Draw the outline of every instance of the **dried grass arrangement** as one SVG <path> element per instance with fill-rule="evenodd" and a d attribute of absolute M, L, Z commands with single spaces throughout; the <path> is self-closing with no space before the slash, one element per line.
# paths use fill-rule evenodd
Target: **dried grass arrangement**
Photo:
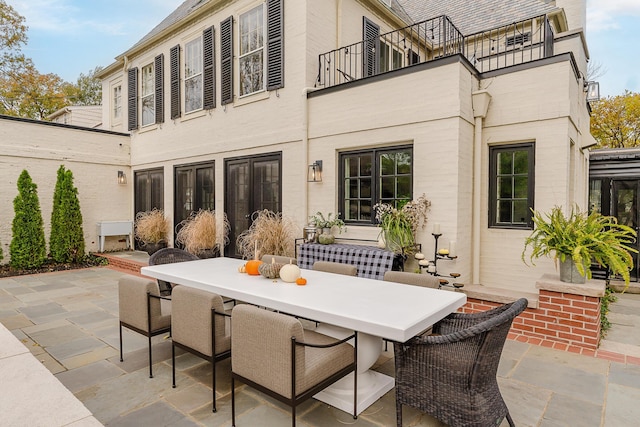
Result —
<path fill-rule="evenodd" d="M 157 243 L 166 241 L 170 227 L 170 222 L 165 216 L 163 211 L 155 208 L 150 211 L 139 212 L 136 216 L 135 221 L 135 234 L 137 239 L 145 243 Z"/>
<path fill-rule="evenodd" d="M 230 225 L 226 216 L 223 212 L 222 224 L 217 224 L 215 211 L 202 209 L 197 212 L 192 213 L 189 218 L 179 223 L 176 228 L 178 229 L 176 238 L 176 242 L 184 246 L 185 250 L 195 255 L 200 256 L 209 251 L 217 247 L 219 238 L 224 246 L 229 243 L 229 237 Z"/>
<path fill-rule="evenodd" d="M 239 235 L 237 239 L 237 249 L 244 259 L 259 259 L 265 254 L 279 255 L 290 257 L 295 257 L 295 238 L 301 234 L 296 223 L 290 218 L 284 216 L 280 213 L 275 213 L 268 210 L 257 211 L 257 217 L 252 224 L 250 228 Z"/>

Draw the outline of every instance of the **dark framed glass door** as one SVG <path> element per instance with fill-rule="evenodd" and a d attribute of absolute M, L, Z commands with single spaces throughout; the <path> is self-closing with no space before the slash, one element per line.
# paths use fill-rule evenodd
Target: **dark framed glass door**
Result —
<path fill-rule="evenodd" d="M 281 184 L 282 180 L 281 171 L 281 153 L 271 153 L 264 155 L 229 159 L 225 160 L 225 209 L 231 228 L 229 236 L 230 243 L 225 249 L 225 256 L 240 258 L 242 256 L 237 252 L 236 243 L 237 236 L 251 226 L 254 212 L 266 209 L 276 212 L 281 212 L 282 207 L 281 200 Z"/>
<path fill-rule="evenodd" d="M 162 168 L 155 169 L 143 170 L 134 172 L 134 204 L 135 210 L 134 217 L 140 212 L 150 211 L 154 208 L 164 210 L 164 173 Z M 137 241 L 134 243 L 137 245 Z"/>
<path fill-rule="evenodd" d="M 196 164 L 176 166 L 174 170 L 174 231 L 177 231 L 177 225 L 182 221 L 190 216 L 192 212 L 196 212 L 201 209 L 215 210 L 215 197 L 214 162 Z"/>
<path fill-rule="evenodd" d="M 626 180 L 613 180 L 612 185 L 613 189 L 612 206 L 612 210 L 611 215 L 615 216 L 620 224 L 626 225 L 634 229 L 636 233 L 640 230 L 638 226 L 639 222 L 638 211 L 640 180 L 634 179 Z M 631 253 L 634 263 L 634 267 L 631 272 L 631 277 L 638 281 L 639 261 L 638 253 Z M 640 241 L 636 238 L 636 249 L 640 249 Z"/>

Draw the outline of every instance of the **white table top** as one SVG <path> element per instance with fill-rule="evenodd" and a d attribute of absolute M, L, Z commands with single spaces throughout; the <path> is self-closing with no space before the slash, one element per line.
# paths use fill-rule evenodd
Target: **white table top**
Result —
<path fill-rule="evenodd" d="M 273 280 L 237 272 L 238 268 L 246 261 L 221 257 L 217 258 L 145 267 L 140 270 L 143 275 L 217 293 L 223 296 L 233 298 L 269 308 L 399 342 L 404 342 L 421 332 L 465 304 L 467 296 L 463 293 L 446 291 L 363 278 L 340 275 L 310 270 L 302 270 L 302 276 L 307 279 L 307 285 L 303 286 L 284 282 L 280 279 Z"/>

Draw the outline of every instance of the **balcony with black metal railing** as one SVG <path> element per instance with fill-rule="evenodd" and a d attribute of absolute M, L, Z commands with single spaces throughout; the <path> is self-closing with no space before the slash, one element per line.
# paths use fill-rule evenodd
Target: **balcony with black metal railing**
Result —
<path fill-rule="evenodd" d="M 461 54 L 476 68 L 479 73 L 487 72 L 533 61 L 553 55 L 553 32 L 548 17 L 544 15 L 482 31 L 467 35 L 463 35 L 448 17 L 443 15 L 324 53 L 319 55 L 319 69 L 315 87 L 326 88 L 362 79 L 450 56 Z"/>

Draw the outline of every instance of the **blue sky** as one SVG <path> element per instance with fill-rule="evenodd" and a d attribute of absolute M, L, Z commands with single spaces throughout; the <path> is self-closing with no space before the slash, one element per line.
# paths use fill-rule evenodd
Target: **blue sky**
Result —
<path fill-rule="evenodd" d="M 182 3 L 181 0 L 6 0 L 27 20 L 29 41 L 24 53 L 33 59 L 38 70 L 42 73 L 55 73 L 67 81 L 75 82 L 80 73 L 86 74 L 98 65 L 106 67 L 111 64 L 116 56 L 124 52 Z M 598 78 L 602 96 L 623 94 L 625 89 L 640 93 L 640 49 L 637 44 L 640 33 L 640 0 L 587 0 L 588 13 L 587 20 L 587 39 L 592 60 L 600 64 L 605 74 Z"/>

